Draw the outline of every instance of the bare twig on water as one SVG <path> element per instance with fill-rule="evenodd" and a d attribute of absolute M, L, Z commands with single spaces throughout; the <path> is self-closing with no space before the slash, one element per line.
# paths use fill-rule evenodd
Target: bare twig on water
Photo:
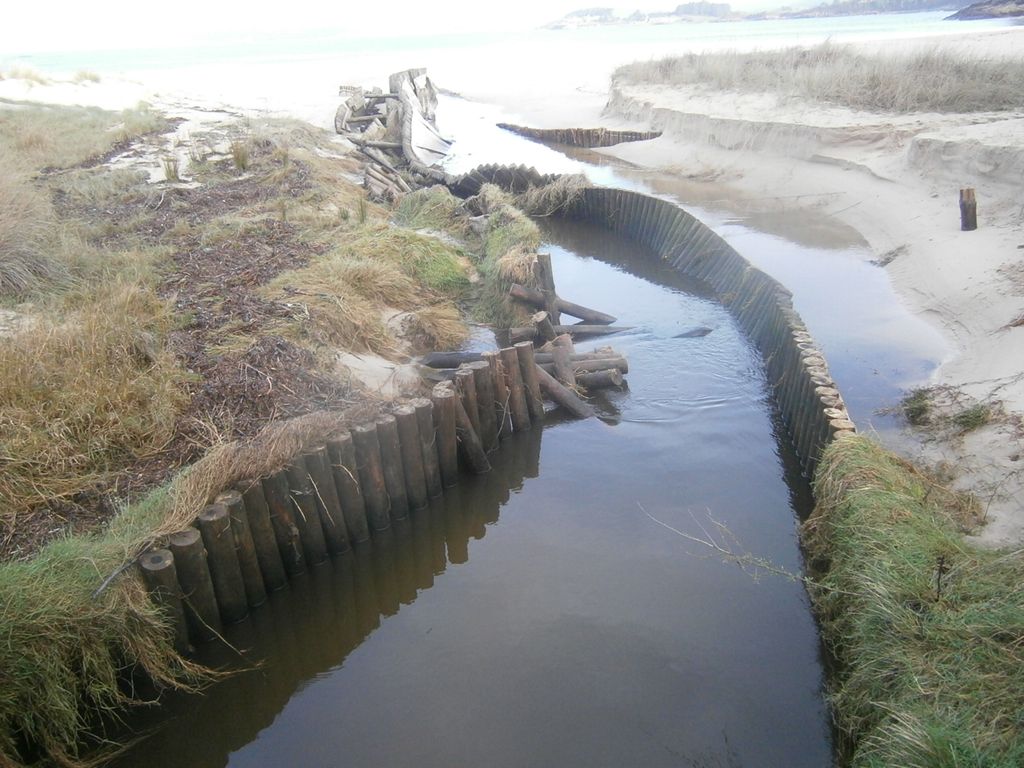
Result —
<path fill-rule="evenodd" d="M 843 591 L 821 583 L 808 576 L 794 572 L 773 563 L 769 560 L 742 549 L 737 538 L 725 524 L 715 519 L 708 513 L 708 520 L 713 526 L 717 535 L 712 534 L 704 524 L 690 511 L 690 516 L 696 526 L 700 529 L 702 536 L 696 536 L 674 527 L 652 515 L 641 503 L 637 501 L 637 506 L 650 520 L 682 538 L 712 550 L 725 562 L 736 564 L 756 581 L 765 573 L 781 577 L 793 582 L 800 582 L 806 586 L 841 593 Z"/>

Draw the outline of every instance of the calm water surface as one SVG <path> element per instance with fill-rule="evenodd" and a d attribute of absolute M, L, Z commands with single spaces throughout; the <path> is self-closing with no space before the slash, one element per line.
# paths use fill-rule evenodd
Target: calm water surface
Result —
<path fill-rule="evenodd" d="M 465 478 L 453 492 L 373 545 L 311 572 L 230 634 L 245 660 L 261 665 L 215 686 L 205 695 L 168 701 L 154 735 L 123 760 L 121 765 L 496 766 L 829 766 L 831 747 L 818 638 L 802 585 L 775 576 L 756 577 L 665 527 L 716 540 L 794 571 L 801 567 L 794 526 L 809 504 L 807 487 L 792 471 L 792 458 L 779 443 L 759 359 L 723 308 L 630 244 L 591 227 L 551 223 L 546 234 L 562 293 L 617 315 L 636 330 L 613 338 L 613 344 L 630 358 L 629 388 L 599 400 L 600 420 L 552 422 L 502 446 L 490 475 Z M 672 338 L 697 324 L 714 329 L 703 339 Z M 238 666 L 237 653 L 211 648 L 211 660 Z"/>

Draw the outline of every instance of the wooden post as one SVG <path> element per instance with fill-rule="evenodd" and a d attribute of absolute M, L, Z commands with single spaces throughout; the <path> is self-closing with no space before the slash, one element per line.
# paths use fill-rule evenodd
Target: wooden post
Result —
<path fill-rule="evenodd" d="M 571 338 L 566 335 L 560 335 L 554 341 L 552 350 L 554 373 L 556 379 L 567 387 L 571 388 L 576 386 L 576 376 L 570 357 L 572 350 Z"/>
<path fill-rule="evenodd" d="M 427 506 L 428 500 L 427 487 L 423 461 L 423 449 L 420 437 L 416 409 L 410 404 L 405 404 L 395 408 L 394 415 L 397 424 L 406 489 L 409 504 L 412 509 L 421 509 Z"/>
<path fill-rule="evenodd" d="M 974 188 L 962 188 L 959 194 L 959 203 L 961 218 L 961 231 L 973 231 L 977 229 L 977 208 L 975 192 Z"/>
<path fill-rule="evenodd" d="M 416 398 L 409 402 L 415 410 L 421 447 L 421 451 L 424 474 L 428 497 L 433 498 L 441 496 L 443 492 L 433 417 L 433 407 L 431 401 L 425 398 Z"/>
<path fill-rule="evenodd" d="M 319 447 L 304 454 L 303 456 L 313 487 L 315 500 L 322 525 L 325 539 L 328 549 L 331 553 L 340 553 L 350 550 L 349 536 L 342 513 L 342 507 L 336 487 L 330 461 L 326 447 Z"/>
<path fill-rule="evenodd" d="M 169 536 L 169 548 L 173 554 L 190 635 L 198 641 L 208 641 L 218 636 L 222 630 L 222 624 L 207 560 L 207 554 L 203 545 L 200 532 L 194 528 L 189 528 Z"/>
<path fill-rule="evenodd" d="M 381 452 L 384 479 L 390 503 L 389 509 L 391 522 L 406 517 L 409 510 L 409 501 L 406 487 L 401 448 L 396 419 L 393 415 L 385 414 L 378 418 L 376 424 Z"/>
<path fill-rule="evenodd" d="M 433 418 L 440 471 L 443 487 L 452 487 L 457 483 L 458 473 L 457 446 L 457 429 L 454 403 L 457 397 L 451 384 L 443 382 L 436 385 L 432 390 Z"/>
<path fill-rule="evenodd" d="M 550 319 L 548 311 L 539 311 L 530 317 L 537 331 L 536 336 L 541 342 L 553 341 L 557 335 Z"/>
<path fill-rule="evenodd" d="M 281 588 L 288 582 L 271 520 L 268 506 L 264 494 L 262 485 L 258 480 L 240 484 L 238 488 L 241 494 L 257 558 L 266 590 L 273 591 Z"/>
<path fill-rule="evenodd" d="M 256 607 L 265 603 L 267 594 L 255 547 L 242 497 L 237 491 L 228 491 L 216 497 L 216 503 L 224 506 L 227 511 L 247 601 L 250 607 Z"/>
<path fill-rule="evenodd" d="M 557 307 L 560 312 L 576 317 L 588 323 L 599 324 L 610 324 L 616 322 L 617 318 L 608 314 L 579 305 L 556 296 Z M 543 293 L 514 283 L 509 292 L 512 297 L 536 307 L 546 308 L 546 301 Z"/>
<path fill-rule="evenodd" d="M 491 370 L 495 401 L 495 418 L 499 438 L 503 438 L 511 434 L 513 429 L 509 404 L 509 393 L 502 366 L 499 352 L 494 350 L 483 353 L 482 359 L 487 362 Z"/>
<path fill-rule="evenodd" d="M 187 623 L 181 595 L 181 591 L 172 553 L 167 549 L 155 549 L 143 554 L 139 560 L 140 569 L 150 597 L 168 618 L 172 629 L 173 647 L 181 654 L 187 653 L 189 648 Z"/>
<path fill-rule="evenodd" d="M 365 505 L 359 483 L 358 465 L 351 435 L 346 433 L 328 441 L 327 445 L 336 487 L 338 492 L 346 527 L 352 542 L 357 543 L 366 541 L 370 538 Z"/>
<path fill-rule="evenodd" d="M 277 544 L 284 568 L 289 577 L 293 577 L 304 572 L 306 565 L 299 529 L 295 522 L 295 513 L 291 499 L 287 476 L 284 470 L 278 470 L 262 480 L 262 486 Z"/>
<path fill-rule="evenodd" d="M 297 456 L 286 467 L 290 496 L 295 512 L 294 520 L 299 532 L 306 561 L 310 565 L 317 565 L 327 560 L 327 545 L 317 506 L 314 487 L 304 460 L 301 456 Z"/>
<path fill-rule="evenodd" d="M 456 372 L 454 381 L 457 393 L 475 431 L 479 434 L 480 430 L 480 422 L 479 405 L 474 374 L 468 363 L 460 366 Z"/>
<path fill-rule="evenodd" d="M 459 447 L 464 458 L 471 471 L 478 474 L 487 473 L 490 469 L 490 464 L 487 458 L 482 442 L 467 415 L 460 399 L 456 397 L 454 401 L 455 417 Z"/>
<path fill-rule="evenodd" d="M 532 422 L 543 422 L 544 416 L 544 405 L 538 377 L 536 373 L 535 354 L 533 344 L 529 342 L 519 342 L 513 346 L 516 353 L 517 365 L 524 384 L 528 409 Z"/>
<path fill-rule="evenodd" d="M 510 347 L 501 350 L 500 354 L 506 378 L 506 384 L 509 390 L 509 401 L 513 425 L 516 432 L 527 430 L 531 427 L 530 413 L 520 368 L 518 353 L 515 348 Z"/>
<path fill-rule="evenodd" d="M 474 376 L 479 418 L 479 434 L 486 450 L 493 450 L 497 444 L 497 426 L 495 416 L 495 404 L 494 386 L 489 363 L 482 361 L 467 364 Z"/>
<path fill-rule="evenodd" d="M 555 402 L 568 410 L 574 415 L 580 418 L 587 418 L 594 415 L 593 409 L 570 390 L 565 387 L 550 375 L 538 366 L 535 366 L 538 376 L 541 389 Z"/>
<path fill-rule="evenodd" d="M 234 538 L 230 528 L 230 519 L 227 508 L 221 504 L 214 504 L 206 507 L 198 516 L 199 529 L 208 555 L 208 564 L 216 597 L 222 618 L 228 623 L 234 623 L 243 619 L 248 613 L 248 609 L 245 588 L 234 543 Z"/>
<path fill-rule="evenodd" d="M 386 530 L 390 525 L 389 504 L 378 435 L 375 423 L 355 427 L 351 431 L 358 468 L 359 482 L 363 495 L 369 526 L 375 531 Z"/>
<path fill-rule="evenodd" d="M 535 265 L 535 274 L 545 300 L 544 308 L 548 313 L 550 321 L 555 325 L 560 324 L 561 320 L 558 305 L 558 299 L 556 291 L 550 254 L 537 253 Z"/>

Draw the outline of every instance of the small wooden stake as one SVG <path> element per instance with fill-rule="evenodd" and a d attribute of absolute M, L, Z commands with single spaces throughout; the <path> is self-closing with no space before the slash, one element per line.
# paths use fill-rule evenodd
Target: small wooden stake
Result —
<path fill-rule="evenodd" d="M 575 386 L 576 382 L 575 372 L 570 357 L 572 353 L 572 341 L 568 335 L 560 335 L 554 341 L 552 350 L 554 374 L 556 379 L 567 387 L 571 388 Z"/>
<path fill-rule="evenodd" d="M 221 633 L 223 627 L 204 548 L 199 530 L 191 527 L 169 536 L 169 548 L 173 554 L 190 635 L 198 641 L 209 641 Z"/>
<path fill-rule="evenodd" d="M 204 545 L 208 554 L 208 563 L 214 589 L 222 618 L 229 623 L 234 623 L 243 619 L 248 613 L 248 609 L 245 588 L 234 543 L 234 538 L 230 528 L 230 518 L 227 508 L 222 504 L 214 504 L 205 508 L 197 518 Z"/>
<path fill-rule="evenodd" d="M 550 319 L 548 311 L 540 311 L 532 315 L 531 319 L 536 329 L 536 337 L 542 342 L 553 341 L 557 335 Z"/>
<path fill-rule="evenodd" d="M 961 231 L 973 231 L 977 229 L 977 206 L 975 192 L 974 188 L 962 188 L 959 194 L 959 203 L 961 218 Z"/>
<path fill-rule="evenodd" d="M 142 576 L 152 601 L 169 617 L 173 631 L 173 647 L 181 654 L 187 653 L 189 648 L 187 623 L 181 595 L 181 591 L 172 553 L 167 549 L 155 549 L 143 554 L 139 560 Z"/>

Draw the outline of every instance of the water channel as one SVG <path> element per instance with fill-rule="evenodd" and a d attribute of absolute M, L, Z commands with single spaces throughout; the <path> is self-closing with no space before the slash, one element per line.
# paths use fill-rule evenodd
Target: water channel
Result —
<path fill-rule="evenodd" d="M 759 357 L 719 302 L 635 245 L 594 226 L 551 219 L 541 222 L 560 290 L 572 300 L 610 312 L 635 329 L 611 341 L 629 360 L 628 389 L 598 399 L 599 420 L 558 421 L 503 443 L 487 476 L 465 477 L 455 490 L 368 546 L 297 579 L 227 636 L 234 648 L 210 645 L 201 661 L 242 670 L 198 696 L 167 697 L 160 709 L 133 719 L 132 727 L 150 734 L 118 764 L 157 766 L 453 766 L 826 766 L 833 763 L 828 711 L 823 699 L 824 661 L 803 585 L 724 561 L 703 539 L 796 573 L 802 568 L 796 529 L 812 502 L 775 415 Z M 913 326 L 889 301 L 841 312 L 818 292 L 808 295 L 814 261 L 848 265 L 849 275 L 866 275 L 854 238 L 839 248 L 796 242 L 719 210 L 694 210 L 755 263 L 785 280 L 827 354 L 855 418 L 871 418 L 883 400 L 936 362 L 906 335 Z M 572 168 L 669 197 L 679 193 L 647 175 L 558 156 Z M 696 325 L 712 329 L 701 338 L 677 338 Z"/>

